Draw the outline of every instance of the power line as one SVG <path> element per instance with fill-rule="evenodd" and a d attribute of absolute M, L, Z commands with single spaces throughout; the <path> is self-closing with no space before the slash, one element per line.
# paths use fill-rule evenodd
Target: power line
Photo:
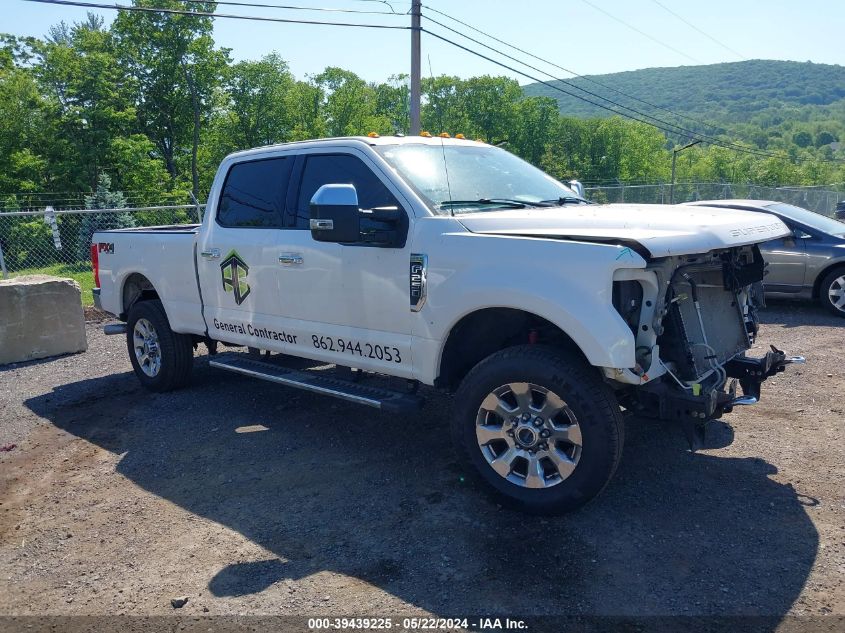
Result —
<path fill-rule="evenodd" d="M 663 126 L 669 124 L 656 119 L 657 123 L 652 123 L 631 115 L 621 113 L 609 106 L 578 94 L 563 89 L 556 85 L 522 71 L 447 38 L 429 29 L 424 29 L 425 32 L 447 43 L 511 71 L 563 93 L 596 106 L 600 108 L 639 122 L 651 125 L 668 133 L 677 134 L 679 129 L 669 129 Z M 532 69 L 533 67 L 494 49 L 490 49 Z M 553 78 L 557 81 L 566 82 Z"/>
<path fill-rule="evenodd" d="M 436 9 L 427 5 L 423 5 L 427 10 L 443 16 L 490 39 L 528 56 L 565 72 L 577 78 L 598 86 L 655 109 L 660 110 L 679 118 L 710 128 L 719 133 L 728 132 L 725 129 L 715 124 L 673 111 L 601 82 L 589 76 L 583 75 L 549 60 L 541 57 L 495 36 L 442 11 Z M 425 16 L 428 20 L 437 23 L 431 17 Z"/>
<path fill-rule="evenodd" d="M 701 137 L 701 140 L 718 140 L 724 144 L 730 145 L 734 144 L 711 137 L 663 120 L 630 107 L 618 103 L 612 100 L 577 86 L 568 81 L 556 77 L 531 65 L 462 33 L 428 17 L 428 20 L 494 52 L 531 69 L 542 73 L 554 80 L 570 86 L 591 96 L 611 104 L 611 106 L 606 105 L 564 90 L 557 85 L 556 89 L 563 93 L 614 113 L 657 127 L 665 132 L 675 134 L 682 134 L 694 138 Z M 617 111 L 614 107 L 622 109 L 639 116 L 634 116 Z M 734 145 L 738 148 L 747 149 L 743 146 Z M 643 120 L 637 117 L 645 117 L 648 121 Z M 552 85 L 543 81 L 546 85 Z"/>
<path fill-rule="evenodd" d="M 393 11 L 378 11 L 340 8 L 312 7 L 293 5 L 283 5 L 259 3 L 245 2 L 230 0 L 213 0 L 216 5 L 223 5 L 256 8 L 263 8 L 285 10 L 295 10 L 319 12 L 347 13 L 354 14 L 383 15 L 404 17 L 404 14 Z"/>
<path fill-rule="evenodd" d="M 763 156 L 781 158 L 779 154 L 762 150 L 757 150 L 729 141 L 722 140 L 712 136 L 690 130 L 629 107 L 575 85 L 528 64 L 495 48 L 481 42 L 428 17 L 427 19 L 457 34 L 522 65 L 542 73 L 562 83 L 621 108 L 651 120 L 644 121 L 636 116 L 627 115 L 601 103 L 597 103 L 580 95 L 574 94 L 552 84 L 535 78 L 523 72 L 516 70 L 462 46 L 458 46 L 476 55 L 480 56 L 508 69 L 540 82 L 558 91 L 601 108 L 640 122 L 652 125 L 665 132 L 678 134 L 679 131 L 693 139 L 734 150 Z M 836 159 L 814 159 L 824 162 L 842 162 Z M 669 126 L 675 130 L 668 129 L 664 126 Z M 430 31 L 426 31 L 439 37 Z M 448 41 L 454 45 L 457 43 Z M 436 11 L 430 7 L 426 8 Z M 451 19 L 457 20 L 447 15 Z"/>
<path fill-rule="evenodd" d="M 701 65 L 701 61 L 674 47 L 628 23 L 588 0 L 581 1 L 615 21 L 632 30 L 652 41 L 694 62 Z"/>
<path fill-rule="evenodd" d="M 590 91 L 564 79 L 559 78 L 547 72 L 540 69 L 469 36 L 438 21 L 428 17 L 427 20 L 463 37 L 492 51 L 535 71 L 540 72 L 554 80 L 580 91 L 590 96 L 611 104 L 613 108 L 584 99 L 592 104 L 623 116 L 629 116 L 614 108 L 619 108 L 648 119 L 661 125 L 674 127 L 671 133 L 687 135 L 694 135 L 696 132 L 663 120 L 641 111 L 624 105 L 596 93 Z M 578 95 L 566 92 L 564 93 L 579 99 Z"/>
<path fill-rule="evenodd" d="M 428 34 L 442 41 L 471 54 L 558 91 L 589 103 L 606 110 L 613 111 L 609 106 L 596 102 L 588 98 L 565 90 L 556 85 L 527 73 L 454 41 L 429 29 L 422 29 Z M 787 157 L 779 154 L 758 150 L 705 135 L 692 132 L 690 137 L 701 142 L 731 150 L 769 158 L 777 158 L 782 159 Z M 649 125 L 668 133 L 678 133 L 659 124 L 650 122 L 631 115 L 622 115 L 630 119 Z M 817 160 L 821 162 L 843 162 L 836 159 L 808 159 L 796 158 L 800 163 L 809 160 Z"/>
<path fill-rule="evenodd" d="M 410 30 L 409 26 L 385 25 L 381 24 L 340 22 L 254 16 L 205 12 L 153 7 L 132 6 L 79 1 L 80 0 L 23 0 L 29 2 L 66 6 L 70 6 L 150 13 L 157 13 L 217 18 L 246 20 L 266 22 L 301 24 L 383 29 Z"/>
<path fill-rule="evenodd" d="M 671 9 L 658 0 L 652 0 L 652 2 L 694 30 L 726 50 L 737 56 L 742 60 L 748 59 L 743 55 L 715 38 Z"/>
<path fill-rule="evenodd" d="M 770 157 L 783 158 L 779 154 L 751 148 L 730 141 L 726 141 L 688 129 L 617 102 L 604 96 L 585 89 L 571 82 L 556 77 L 550 73 L 537 68 L 473 38 L 426 15 L 427 20 L 501 55 L 580 91 L 609 103 L 616 107 L 621 108 L 652 120 L 652 122 L 641 120 L 593 102 L 558 88 L 559 91 L 607 110 L 656 127 L 667 133 L 679 133 L 679 131 L 692 138 L 700 138 L 702 142 L 718 145 L 725 148 Z M 430 12 L 434 12 L 504 45 L 549 65 L 560 69 L 579 78 L 607 89 L 633 100 L 663 111 L 671 115 L 711 128 L 716 132 L 727 133 L 726 129 L 711 123 L 679 113 L 647 101 L 586 76 L 577 73 L 514 45 L 444 12 L 428 5 L 422 5 Z M 797 158 L 798 161 L 817 160 L 823 162 L 842 162 L 841 159 L 826 159 L 822 158 L 806 159 Z M 674 132 L 661 126 L 676 128 Z"/>

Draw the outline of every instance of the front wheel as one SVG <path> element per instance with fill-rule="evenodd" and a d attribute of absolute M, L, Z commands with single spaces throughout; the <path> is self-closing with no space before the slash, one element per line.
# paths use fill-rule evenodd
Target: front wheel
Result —
<path fill-rule="evenodd" d="M 819 298 L 822 304 L 832 312 L 839 316 L 845 317 L 845 268 L 839 268 L 828 273 L 822 281 L 819 287 Z"/>
<path fill-rule="evenodd" d="M 610 388 L 604 384 L 594 370 L 579 359 L 548 347 L 533 345 L 509 348 L 494 354 L 477 365 L 465 378 L 456 395 L 456 413 L 453 423 L 453 434 L 460 451 L 501 500 L 524 511 L 536 514 L 559 514 L 576 509 L 600 493 L 611 479 L 621 457 L 624 431 L 620 409 Z"/>
<path fill-rule="evenodd" d="M 144 387 L 154 392 L 163 392 L 185 386 L 189 381 L 193 363 L 193 345 L 190 336 L 173 332 L 171 328 L 162 304 L 156 300 L 138 302 L 130 308 L 127 323 L 127 346 L 131 362 L 136 375 Z"/>

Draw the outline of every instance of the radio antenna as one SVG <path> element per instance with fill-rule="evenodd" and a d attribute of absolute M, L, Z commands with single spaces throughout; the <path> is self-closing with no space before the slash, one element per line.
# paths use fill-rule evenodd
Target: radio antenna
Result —
<path fill-rule="evenodd" d="M 450 216 L 454 217 L 454 207 L 452 203 L 452 198 L 448 167 L 445 151 L 445 146 L 442 134 L 443 128 L 442 110 L 438 109 L 438 123 L 440 130 L 439 136 L 441 144 L 441 148 L 444 166 L 449 204 Z M 431 62 L 430 54 L 427 55 L 430 74 L 432 82 L 432 88 L 434 88 L 434 81 L 435 79 Z"/>

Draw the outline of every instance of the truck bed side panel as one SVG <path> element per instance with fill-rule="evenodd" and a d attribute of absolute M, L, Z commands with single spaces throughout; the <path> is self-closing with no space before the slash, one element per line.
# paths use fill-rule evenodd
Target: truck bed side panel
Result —
<path fill-rule="evenodd" d="M 93 242 L 106 247 L 99 247 L 99 273 L 101 288 L 100 301 L 104 310 L 117 315 L 124 313 L 123 296 L 124 286 L 132 274 L 139 274 L 146 278 L 159 295 L 173 330 L 184 333 L 205 334 L 205 326 L 202 314 L 202 305 L 196 279 L 194 256 L 196 229 L 183 226 L 184 230 L 164 230 L 146 229 L 106 231 L 94 233 Z"/>

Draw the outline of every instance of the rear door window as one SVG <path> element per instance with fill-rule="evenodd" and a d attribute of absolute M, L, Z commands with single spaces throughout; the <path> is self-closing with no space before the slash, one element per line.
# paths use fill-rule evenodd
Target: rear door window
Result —
<path fill-rule="evenodd" d="M 226 177 L 217 210 L 217 221 L 222 226 L 236 228 L 283 228 L 285 205 L 292 166 L 294 161 L 292 157 L 276 157 L 237 163 L 231 167 Z"/>

